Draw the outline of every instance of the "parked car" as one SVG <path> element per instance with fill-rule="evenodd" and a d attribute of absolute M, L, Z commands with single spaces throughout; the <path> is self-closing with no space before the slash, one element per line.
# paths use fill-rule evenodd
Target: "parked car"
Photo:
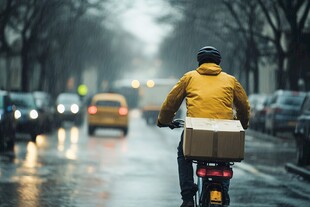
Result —
<path fill-rule="evenodd" d="M 112 93 L 101 93 L 93 96 L 90 106 L 88 108 L 88 132 L 92 136 L 97 128 L 112 128 L 121 129 L 126 137 L 128 130 L 128 111 L 127 102 L 124 96 L 120 94 Z"/>
<path fill-rule="evenodd" d="M 55 125 L 54 123 L 55 111 L 55 104 L 50 94 L 46 92 L 40 91 L 36 91 L 32 93 L 34 94 L 35 102 L 39 110 L 39 115 L 43 116 L 42 117 L 43 126 L 43 130 L 46 132 L 51 132 Z"/>
<path fill-rule="evenodd" d="M 79 126 L 83 123 L 84 115 L 83 104 L 80 98 L 77 94 L 73 93 L 60 93 L 57 98 L 56 101 L 56 113 L 55 117 L 57 125 L 58 126 L 59 126 L 65 121 L 70 121 L 74 123 Z"/>
<path fill-rule="evenodd" d="M 310 163 L 310 92 L 308 92 L 305 100 L 302 106 L 301 113 L 297 120 L 297 122 L 294 135 L 295 135 L 296 144 L 297 150 L 297 164 L 300 165 L 309 165 Z"/>
<path fill-rule="evenodd" d="M 277 90 L 272 96 L 270 101 L 270 105 L 266 113 L 265 126 L 266 131 L 271 134 L 275 135 L 279 132 L 294 132 L 296 125 L 298 116 L 300 112 L 302 104 L 305 98 L 306 93 L 293 91 Z"/>
<path fill-rule="evenodd" d="M 265 121 L 263 116 L 260 115 L 263 113 L 264 113 L 265 104 L 268 97 L 266 94 L 252 94 L 249 96 L 250 110 L 250 122 L 249 127 L 255 130 L 261 130 L 265 127 L 262 126 L 265 125 Z"/>
<path fill-rule="evenodd" d="M 39 110 L 35 103 L 35 101 L 34 97 L 32 93 L 16 92 L 12 92 L 11 95 L 12 101 L 15 106 L 16 106 L 15 117 L 17 119 L 17 123 L 16 128 L 17 133 L 21 133 L 30 134 L 31 138 L 31 140 L 35 142 L 36 140 L 37 135 L 43 133 L 42 120 L 40 115 L 39 114 Z"/>
<path fill-rule="evenodd" d="M 15 111 L 15 107 L 12 102 L 9 93 L 5 91 L 0 91 L 0 150 L 1 152 L 6 151 L 14 151 L 15 141 L 16 125 L 16 121 L 14 115 Z"/>

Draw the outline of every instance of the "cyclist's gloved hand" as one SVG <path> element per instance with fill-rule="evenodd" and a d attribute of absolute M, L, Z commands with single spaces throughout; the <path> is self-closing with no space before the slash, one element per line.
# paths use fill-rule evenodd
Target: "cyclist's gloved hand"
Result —
<path fill-rule="evenodd" d="M 157 120 L 157 123 L 156 123 L 158 127 L 166 127 L 168 125 L 165 125 L 159 122 L 159 120 Z"/>
<path fill-rule="evenodd" d="M 172 129 L 176 128 L 180 128 L 180 123 L 177 121 L 173 121 L 169 124 L 169 128 Z"/>

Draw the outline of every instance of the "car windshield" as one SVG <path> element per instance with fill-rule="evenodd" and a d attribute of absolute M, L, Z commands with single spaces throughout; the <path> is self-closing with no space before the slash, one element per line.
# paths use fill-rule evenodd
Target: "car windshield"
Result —
<path fill-rule="evenodd" d="M 302 105 L 304 98 L 304 96 L 279 96 L 278 101 L 278 103 L 285 105 L 295 106 L 298 107 Z"/>
<path fill-rule="evenodd" d="M 96 106 L 111 107 L 119 107 L 121 106 L 120 102 L 116 101 L 104 100 L 106 101 L 101 100 L 96 102 Z"/>
<path fill-rule="evenodd" d="M 35 102 L 33 96 L 29 94 L 12 94 L 12 98 L 14 103 L 16 106 L 16 107 L 27 108 L 35 108 Z"/>
<path fill-rule="evenodd" d="M 69 104 L 74 103 L 78 103 L 80 102 L 79 97 L 73 94 L 68 94 L 66 95 L 60 95 L 58 99 L 59 104 L 60 103 Z"/>

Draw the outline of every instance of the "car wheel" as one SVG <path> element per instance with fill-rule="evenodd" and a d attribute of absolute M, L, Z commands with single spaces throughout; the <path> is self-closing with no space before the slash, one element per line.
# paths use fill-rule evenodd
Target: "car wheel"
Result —
<path fill-rule="evenodd" d="M 60 128 L 62 125 L 62 121 L 58 120 L 57 120 L 54 122 L 55 126 L 54 124 L 55 128 Z"/>
<path fill-rule="evenodd" d="M 88 126 L 88 134 L 90 135 L 94 135 L 95 129 L 96 128 L 92 126 Z"/>
<path fill-rule="evenodd" d="M 46 122 L 45 125 L 45 129 L 47 133 L 53 132 L 52 131 L 54 127 L 53 124 L 55 124 L 50 120 Z"/>
<path fill-rule="evenodd" d="M 35 143 L 36 143 L 37 134 L 36 133 L 32 133 L 34 134 L 31 134 L 31 141 Z"/>
<path fill-rule="evenodd" d="M 15 140 L 15 136 L 11 135 L 6 135 L 6 134 L 1 137 L 0 147 L 0 151 L 12 151 L 14 150 Z"/>
<path fill-rule="evenodd" d="M 7 148 L 9 151 L 13 151 L 14 150 L 15 142 L 15 138 L 12 139 L 7 142 Z"/>
<path fill-rule="evenodd" d="M 151 125 L 151 119 L 148 117 L 146 117 L 146 121 L 147 125 Z"/>
<path fill-rule="evenodd" d="M 123 132 L 124 136 L 127 136 L 128 132 L 128 128 L 123 128 Z"/>
<path fill-rule="evenodd" d="M 75 123 L 77 126 L 81 126 L 83 122 L 83 119 L 81 118 L 77 118 L 75 122 Z"/>
<path fill-rule="evenodd" d="M 273 124 L 270 130 L 270 132 L 272 136 L 276 136 L 277 134 L 277 130 L 275 128 L 274 124 Z"/>
<path fill-rule="evenodd" d="M 0 152 L 4 152 L 6 147 L 5 144 L 3 137 L 0 137 Z"/>
<path fill-rule="evenodd" d="M 297 146 L 297 164 L 301 166 L 306 165 L 310 163 L 309 159 L 310 157 L 310 151 L 308 147 L 307 149 L 306 143 L 302 142 L 299 142 Z"/>

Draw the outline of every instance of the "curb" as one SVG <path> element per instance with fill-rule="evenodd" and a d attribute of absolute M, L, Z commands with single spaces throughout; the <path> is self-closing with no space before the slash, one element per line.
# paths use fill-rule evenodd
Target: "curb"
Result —
<path fill-rule="evenodd" d="M 251 129 L 247 129 L 246 132 L 246 134 L 254 136 L 252 135 L 254 135 L 258 137 L 259 138 L 261 138 L 267 140 L 274 139 L 274 137 L 265 133 L 259 132 L 261 131 L 256 131 Z"/>
<path fill-rule="evenodd" d="M 310 182 L 310 166 L 304 166 L 302 167 L 292 163 L 287 163 L 285 166 L 285 168 L 288 172 L 296 174 L 303 177 L 303 178 L 309 180 Z M 251 136 L 255 135 L 259 138 L 266 141 L 281 141 L 281 139 L 277 137 L 253 130 L 249 129 L 247 131 L 246 129 L 246 134 L 247 134 Z"/>
<path fill-rule="evenodd" d="M 310 180 L 310 170 L 305 169 L 307 168 L 296 166 L 296 165 L 291 163 L 287 163 L 285 166 L 286 170 L 289 172 L 291 172 L 299 175 L 303 177 L 308 180 Z"/>

